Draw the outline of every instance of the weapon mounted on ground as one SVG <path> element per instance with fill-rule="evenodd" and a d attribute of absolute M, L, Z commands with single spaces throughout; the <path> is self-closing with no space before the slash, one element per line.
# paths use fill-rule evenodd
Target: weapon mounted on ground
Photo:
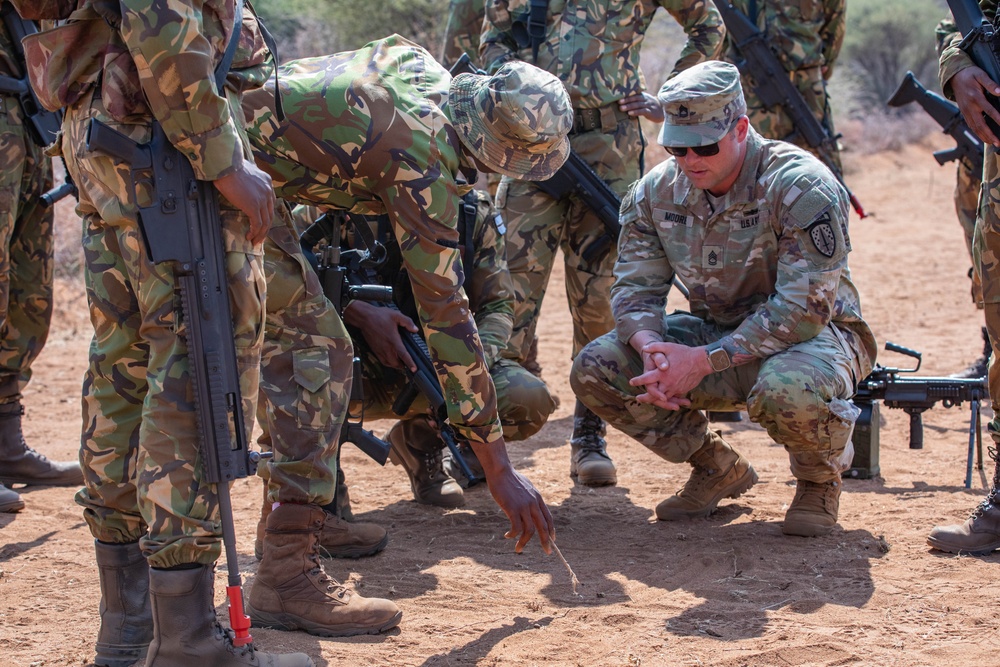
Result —
<path fill-rule="evenodd" d="M 981 401 L 989 396 L 985 378 L 972 379 L 943 377 L 906 376 L 919 370 L 922 356 L 920 352 L 887 342 L 884 349 L 917 359 L 916 367 L 906 369 L 892 368 L 876 365 L 870 375 L 860 382 L 853 402 L 863 411 L 856 423 L 853 438 L 855 457 L 849 476 L 865 478 L 878 475 L 879 433 L 879 404 L 884 403 L 886 407 L 905 411 L 910 416 L 909 435 L 909 448 L 922 449 L 924 444 L 922 414 L 939 403 L 948 409 L 966 402 L 970 403 L 970 416 L 967 465 L 965 483 L 966 489 L 971 487 L 974 455 L 978 457 L 978 470 L 983 468 L 981 425 Z"/>

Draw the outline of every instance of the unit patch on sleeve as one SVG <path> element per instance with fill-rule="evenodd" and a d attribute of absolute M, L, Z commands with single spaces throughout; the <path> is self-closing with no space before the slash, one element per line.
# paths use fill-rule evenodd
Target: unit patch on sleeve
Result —
<path fill-rule="evenodd" d="M 821 254 L 826 257 L 833 257 L 837 250 L 837 243 L 836 236 L 832 227 L 831 218 L 828 212 L 822 215 L 818 220 L 809 226 L 807 230 L 815 248 Z"/>

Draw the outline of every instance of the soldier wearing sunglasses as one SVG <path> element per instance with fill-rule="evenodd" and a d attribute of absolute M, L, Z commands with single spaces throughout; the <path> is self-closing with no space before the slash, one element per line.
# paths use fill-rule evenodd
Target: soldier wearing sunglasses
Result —
<path fill-rule="evenodd" d="M 708 516 L 723 498 L 736 498 L 752 487 L 758 478 L 749 461 L 709 427 L 703 411 L 743 409 L 788 451 L 797 488 L 782 525 L 784 534 L 814 536 L 829 533 L 837 522 L 842 474 L 852 459 L 851 433 L 859 410 L 849 401 L 859 380 L 869 373 L 876 354 L 876 340 L 861 316 L 860 299 L 848 272 L 848 196 L 830 171 L 812 155 L 788 143 L 762 138 L 749 124 L 738 70 L 728 63 L 706 62 L 684 71 L 666 83 L 658 94 L 666 116 L 658 141 L 673 155 L 634 184 L 622 202 L 619 253 L 611 296 L 616 329 L 588 345 L 575 360 L 570 380 L 577 397 L 591 410 L 668 461 L 692 465 L 691 477 L 682 489 L 656 506 L 657 518 L 668 521 Z M 665 314 L 666 295 L 675 276 L 689 287 L 691 311 Z"/>

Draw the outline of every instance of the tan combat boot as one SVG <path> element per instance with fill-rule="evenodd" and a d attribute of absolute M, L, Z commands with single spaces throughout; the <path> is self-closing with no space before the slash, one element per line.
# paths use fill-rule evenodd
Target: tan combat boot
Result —
<path fill-rule="evenodd" d="M 152 612 L 152 638 L 145 663 L 146 667 L 190 667 L 194 665 L 218 667 L 315 667 L 313 662 L 305 653 L 270 654 L 257 651 L 252 643 L 242 646 L 234 645 L 232 631 L 220 626 L 214 608 L 214 567 L 205 565 L 195 565 L 191 569 L 161 570 L 149 568 L 149 595 Z"/>
<path fill-rule="evenodd" d="M 933 528 L 927 539 L 928 545 L 936 549 L 950 553 L 976 555 L 986 555 L 1000 548 L 1000 508 L 997 503 L 1000 492 L 995 484 L 986 499 L 980 503 L 966 522 L 961 525 L 938 526 Z"/>
<path fill-rule="evenodd" d="M 798 479 L 795 496 L 786 513 L 781 532 L 787 535 L 810 537 L 820 536 L 829 533 L 837 522 L 842 483 L 839 477 L 834 480 L 821 483 Z"/>
<path fill-rule="evenodd" d="M 319 559 L 319 535 L 328 514 L 316 505 L 282 504 L 269 514 L 264 542 L 264 554 L 246 602 L 246 611 L 255 625 L 287 630 L 301 630 L 317 636 L 334 637 L 381 633 L 395 627 L 400 621 L 402 613 L 392 601 L 375 598 L 364 598 L 348 589 L 325 573 Z"/>
<path fill-rule="evenodd" d="M 383 550 L 388 543 L 388 534 L 384 529 L 376 524 L 361 522 L 350 522 L 324 510 L 325 519 L 320 535 L 320 554 L 327 557 L 355 559 L 373 555 Z M 263 503 L 261 509 L 261 517 L 258 523 L 254 551 L 255 556 L 258 561 L 263 557 L 266 521 L 272 510 L 272 504 L 267 498 L 267 488 L 265 484 Z"/>
<path fill-rule="evenodd" d="M 758 480 L 757 474 L 748 461 L 728 444 L 718 432 L 709 430 L 706 434 L 703 446 L 687 460 L 694 467 L 690 477 L 681 490 L 658 505 L 655 511 L 658 519 L 666 521 L 706 517 L 715 511 L 719 502 L 724 498 L 737 498 L 752 487 Z"/>
<path fill-rule="evenodd" d="M 386 440 L 391 444 L 390 460 L 405 469 L 409 478 L 415 502 L 448 508 L 464 507 L 465 500 L 462 488 L 444 469 L 443 452 L 445 446 L 434 428 L 426 417 L 421 416 L 396 423 L 386 435 Z"/>
<path fill-rule="evenodd" d="M 615 485 L 617 481 L 617 474 L 615 466 L 607 452 L 604 436 L 606 429 L 604 421 L 577 399 L 574 415 L 574 426 L 570 441 L 571 453 L 570 477 L 575 479 L 582 485 L 594 487 Z"/>
<path fill-rule="evenodd" d="M 0 405 L 0 484 L 48 485 L 53 486 L 81 486 L 83 482 L 83 474 L 78 461 L 50 461 L 47 457 L 28 446 L 23 437 L 21 422 L 24 411 L 20 401 Z"/>

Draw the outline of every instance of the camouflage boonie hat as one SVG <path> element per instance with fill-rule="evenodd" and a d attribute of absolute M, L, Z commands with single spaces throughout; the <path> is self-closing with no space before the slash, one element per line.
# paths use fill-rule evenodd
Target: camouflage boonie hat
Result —
<path fill-rule="evenodd" d="M 574 113 L 564 85 L 553 75 L 525 62 L 507 62 L 492 76 L 464 73 L 453 78 L 449 89 L 449 106 L 452 111 L 452 119 L 464 144 L 479 160 L 498 173 L 519 179 L 547 180 L 559 169 L 568 157 L 570 144 L 567 136 L 573 125 Z"/>
<path fill-rule="evenodd" d="M 688 68 L 662 85 L 657 97 L 665 112 L 665 118 L 657 140 L 660 145 L 671 147 L 687 147 L 711 145 L 721 140 L 732 127 L 737 118 L 746 114 L 747 108 L 740 82 L 739 70 L 731 64 L 719 61 L 707 61 Z"/>

